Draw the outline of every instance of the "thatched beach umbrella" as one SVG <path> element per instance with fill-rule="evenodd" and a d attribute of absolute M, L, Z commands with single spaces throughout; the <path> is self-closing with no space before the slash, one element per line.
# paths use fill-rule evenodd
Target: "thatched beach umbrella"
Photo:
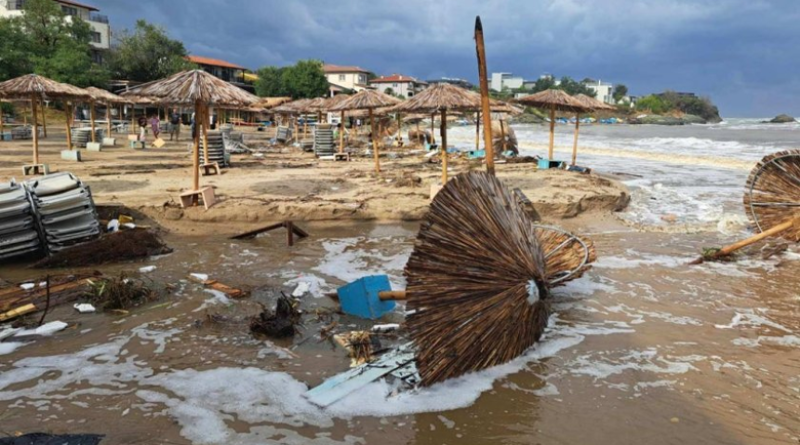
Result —
<path fill-rule="evenodd" d="M 800 150 L 789 150 L 771 154 L 763 158 L 752 170 L 747 180 L 744 197 L 744 205 L 747 216 L 760 233 L 800 215 Z"/>
<path fill-rule="evenodd" d="M 427 88 L 410 99 L 393 107 L 389 110 L 394 112 L 415 113 L 421 112 L 430 113 L 439 113 L 441 121 L 440 126 L 442 166 L 442 184 L 446 183 L 448 178 L 447 169 L 448 158 L 447 151 L 447 111 L 454 112 L 474 111 L 480 109 L 480 96 L 463 88 L 446 83 L 438 83 Z"/>
<path fill-rule="evenodd" d="M 424 386 L 507 362 L 520 355 L 539 340 L 548 322 L 550 289 L 580 276 L 594 259 L 593 249 L 577 238 L 559 230 L 535 225 L 511 191 L 490 173 L 476 171 L 456 176 L 435 196 L 405 269 L 408 317 L 406 323 L 416 349 L 416 365 Z"/>
<path fill-rule="evenodd" d="M 119 104 L 124 103 L 126 99 L 102 89 L 94 87 L 89 87 L 85 89 L 91 96 L 92 100 L 90 101 L 92 109 L 91 112 L 92 141 L 95 142 L 95 137 L 94 106 L 97 101 L 106 105 L 107 137 L 111 137 L 112 128 L 111 121 L 111 106 L 114 104 Z"/>
<path fill-rule="evenodd" d="M 194 107 L 195 113 L 196 132 L 194 136 L 192 205 L 197 205 L 200 193 L 199 176 L 200 167 L 199 158 L 199 141 L 202 127 L 204 139 L 205 159 L 208 160 L 207 128 L 209 124 L 209 106 L 234 106 L 245 107 L 258 102 L 259 98 L 202 70 L 191 70 L 178 73 L 167 78 L 138 86 L 123 94 L 123 96 L 132 95 L 153 98 L 163 104 Z"/>
<path fill-rule="evenodd" d="M 332 112 L 332 109 L 341 103 L 350 98 L 350 96 L 345 94 L 339 94 L 327 99 L 322 107 L 324 111 L 328 112 Z M 341 110 L 340 112 L 339 149 L 339 153 L 344 153 L 345 143 L 345 110 Z"/>
<path fill-rule="evenodd" d="M 548 160 L 553 160 L 555 121 L 555 111 L 578 112 L 587 111 L 586 106 L 580 101 L 574 98 L 561 90 L 549 89 L 532 95 L 517 99 L 517 102 L 529 106 L 549 110 L 550 120 L 550 134 L 548 156 Z"/>
<path fill-rule="evenodd" d="M 615 107 L 614 107 L 587 95 L 583 94 L 579 94 L 573 97 L 582 103 L 583 103 L 587 111 L 611 110 L 615 110 Z M 578 140 L 581 115 L 581 111 L 576 111 L 576 119 L 574 139 L 572 158 L 571 165 L 576 165 Z"/>
<path fill-rule="evenodd" d="M 0 83 L 0 97 L 8 99 L 30 99 L 33 119 L 33 166 L 39 165 L 38 134 L 37 103 L 47 98 L 58 98 L 66 100 L 73 99 L 88 99 L 88 93 L 84 90 L 71 85 L 62 83 L 34 74 L 29 74 Z M 69 124 L 70 116 L 67 114 L 67 132 L 68 144 L 72 149 Z"/>
<path fill-rule="evenodd" d="M 334 111 L 368 110 L 372 135 L 372 141 L 376 172 L 380 173 L 380 167 L 378 147 L 378 137 L 374 121 L 374 113 L 375 109 L 392 106 L 400 102 L 401 100 L 378 91 L 365 89 L 336 105 L 329 110 Z"/>

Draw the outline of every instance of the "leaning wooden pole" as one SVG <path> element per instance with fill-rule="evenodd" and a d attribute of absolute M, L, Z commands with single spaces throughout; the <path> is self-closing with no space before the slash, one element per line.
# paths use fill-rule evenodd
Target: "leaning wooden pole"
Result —
<path fill-rule="evenodd" d="M 340 116 L 340 126 L 339 137 L 340 141 L 339 148 L 339 153 L 344 153 L 345 145 L 344 147 L 345 141 L 344 135 L 345 131 L 345 112 L 346 111 L 342 110 Z"/>
<path fill-rule="evenodd" d="M 68 150 L 72 150 L 73 148 L 72 138 L 71 131 L 72 117 L 74 113 L 73 105 L 71 102 L 67 102 L 65 106 L 66 122 L 66 132 L 67 146 Z"/>
<path fill-rule="evenodd" d="M 43 100 L 40 100 L 39 104 L 41 108 L 41 113 L 43 129 L 43 137 L 46 138 L 48 137 L 47 130 L 47 125 L 46 116 L 45 112 L 46 108 Z"/>
<path fill-rule="evenodd" d="M 504 153 L 506 150 L 506 137 L 503 118 L 502 117 L 499 119 L 501 140 L 500 141 L 501 153 Z"/>
<path fill-rule="evenodd" d="M 447 114 L 446 109 L 441 109 L 441 120 L 440 129 L 442 152 L 442 186 L 446 185 L 448 178 L 448 174 L 447 170 L 448 166 L 447 139 Z"/>
<path fill-rule="evenodd" d="M 374 122 L 373 109 L 369 107 L 369 113 L 370 125 L 372 136 L 372 141 L 374 157 L 376 173 L 380 173 L 380 167 L 378 147 L 377 137 L 377 133 L 376 128 Z"/>
<path fill-rule="evenodd" d="M 95 100 L 94 102 L 93 100 L 89 102 L 90 110 L 90 115 L 91 135 L 91 142 L 94 143 L 96 142 L 95 127 Z"/>
<path fill-rule="evenodd" d="M 576 122 L 574 136 L 574 140 L 571 165 L 574 166 L 576 165 L 578 143 L 579 135 L 580 113 L 576 113 Z"/>
<path fill-rule="evenodd" d="M 33 95 L 31 101 L 31 106 L 33 126 L 32 130 L 33 146 L 33 164 L 35 165 L 39 164 L 39 150 L 38 127 L 36 105 L 37 99 L 35 95 Z"/>
<path fill-rule="evenodd" d="M 494 152 L 492 143 L 491 120 L 487 69 L 485 51 L 484 38 L 481 20 L 478 15 L 475 24 L 475 36 L 481 96 L 481 111 L 483 115 L 484 123 L 484 138 L 487 168 L 487 172 L 493 175 L 495 174 L 494 159 Z"/>
<path fill-rule="evenodd" d="M 550 113 L 550 127 L 548 156 L 548 160 L 551 161 L 554 159 L 554 143 L 555 121 L 555 106 L 551 106 Z"/>
<path fill-rule="evenodd" d="M 193 191 L 199 191 L 199 169 L 200 171 L 199 154 L 200 128 L 202 122 L 201 118 L 202 114 L 202 105 L 198 100 L 195 104 L 195 128 L 193 146 L 193 152 L 192 156 L 193 162 Z"/>
<path fill-rule="evenodd" d="M 203 154 L 204 164 L 209 164 L 209 154 L 208 131 L 208 127 L 210 124 L 210 119 L 211 119 L 208 105 L 204 103 L 202 114 L 203 112 L 203 123 L 202 127 L 203 145 Z"/>
<path fill-rule="evenodd" d="M 111 103 L 109 102 L 107 103 L 106 104 L 106 118 L 107 124 L 106 126 L 107 128 L 105 137 L 110 138 L 111 138 L 112 131 L 111 112 Z"/>

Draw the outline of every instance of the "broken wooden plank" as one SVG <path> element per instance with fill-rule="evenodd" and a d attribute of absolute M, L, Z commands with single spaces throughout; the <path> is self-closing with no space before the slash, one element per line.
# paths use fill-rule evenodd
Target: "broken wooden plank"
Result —
<path fill-rule="evenodd" d="M 267 226 L 230 237 L 229 239 L 239 240 L 255 238 L 258 235 L 264 233 L 283 227 L 287 229 L 287 244 L 292 247 L 294 243 L 294 236 L 296 235 L 301 238 L 305 238 L 309 236 L 307 232 L 297 226 L 291 221 L 284 221 L 284 222 L 272 224 Z"/>
<path fill-rule="evenodd" d="M 8 320 L 31 313 L 35 312 L 38 310 L 36 306 L 32 304 L 29 304 L 22 306 L 0 314 L 0 322 Z"/>
<path fill-rule="evenodd" d="M 244 290 L 232 287 L 212 279 L 204 279 L 207 275 L 200 277 L 195 274 L 190 274 L 190 279 L 203 285 L 206 287 L 222 292 L 227 296 L 235 299 L 244 298 L 250 295 L 249 291 Z"/>

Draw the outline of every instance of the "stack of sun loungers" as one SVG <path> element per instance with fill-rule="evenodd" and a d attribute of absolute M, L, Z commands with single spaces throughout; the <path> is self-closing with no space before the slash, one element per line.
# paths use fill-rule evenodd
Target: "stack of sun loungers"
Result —
<path fill-rule="evenodd" d="M 289 140 L 292 136 L 292 128 L 284 126 L 279 126 L 277 129 L 276 140 L 279 142 L 284 143 Z"/>
<path fill-rule="evenodd" d="M 316 156 L 332 156 L 335 152 L 334 138 L 332 125 L 328 124 L 317 124 L 314 135 L 314 147 L 313 149 Z"/>
<path fill-rule="evenodd" d="M 28 190 L 20 184 L 13 181 L 0 184 L 0 260 L 24 255 L 40 251 L 42 246 L 33 207 L 30 198 Z"/>
<path fill-rule="evenodd" d="M 76 128 L 72 129 L 72 137 L 73 145 L 77 147 L 85 148 L 87 143 L 91 141 L 91 127 L 86 127 L 84 128 Z M 95 132 L 95 140 L 99 142 L 103 141 L 105 130 L 96 127 Z"/>
<path fill-rule="evenodd" d="M 43 239 L 49 252 L 54 253 L 69 247 L 95 239 L 100 235 L 100 228 L 96 211 L 90 189 L 77 178 L 70 173 L 65 172 L 47 176 L 37 179 L 31 180 L 26 183 L 39 221 Z"/>
<path fill-rule="evenodd" d="M 208 164 L 216 162 L 218 163 L 220 167 L 225 167 L 228 165 L 223 136 L 221 132 L 217 131 L 209 131 L 207 137 L 209 146 L 208 151 L 208 159 L 205 159 L 204 138 L 200 137 L 200 154 L 204 164 Z"/>
<path fill-rule="evenodd" d="M 19 140 L 32 139 L 32 126 L 28 125 L 22 125 L 24 126 L 14 127 L 11 130 L 12 140 Z"/>

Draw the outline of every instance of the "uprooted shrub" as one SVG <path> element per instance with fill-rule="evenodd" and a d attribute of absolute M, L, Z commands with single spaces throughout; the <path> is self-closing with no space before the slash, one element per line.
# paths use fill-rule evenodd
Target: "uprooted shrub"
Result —
<path fill-rule="evenodd" d="M 36 263 L 33 267 L 42 268 L 75 267 L 91 266 L 141 258 L 173 252 L 154 232 L 143 229 L 133 229 L 107 234 L 93 241 L 63 250 Z"/>
<path fill-rule="evenodd" d="M 108 277 L 93 279 L 89 280 L 89 288 L 84 296 L 93 304 L 104 311 L 124 310 L 133 308 L 154 300 L 158 298 L 158 294 L 146 283 L 140 279 L 127 277 L 124 272 L 117 277 Z"/>
<path fill-rule="evenodd" d="M 295 304 L 292 299 L 283 294 L 278 300 L 274 312 L 262 305 L 262 312 L 251 320 L 250 325 L 251 332 L 258 334 L 262 334 L 274 338 L 285 338 L 294 336 L 297 331 L 297 325 L 300 325 L 301 312 L 295 308 Z"/>

